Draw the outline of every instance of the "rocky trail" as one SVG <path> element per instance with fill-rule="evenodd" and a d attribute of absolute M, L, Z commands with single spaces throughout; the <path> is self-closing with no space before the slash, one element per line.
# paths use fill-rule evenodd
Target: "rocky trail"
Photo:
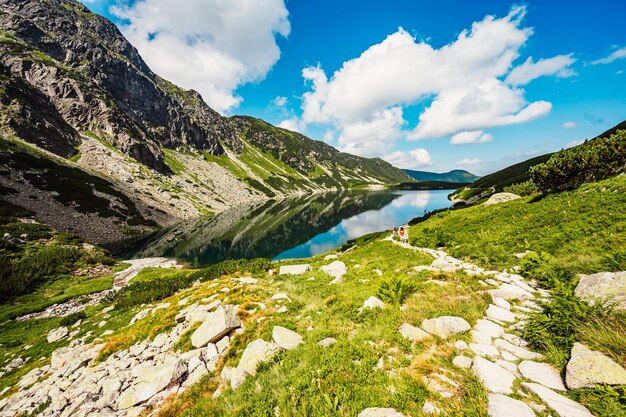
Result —
<path fill-rule="evenodd" d="M 81 323 L 74 324 L 74 329 L 61 328 L 54 330 L 55 338 L 71 340 L 69 344 L 54 351 L 48 364 L 33 369 L 20 379 L 13 394 L 0 400 L 0 415 L 17 416 L 41 410 L 41 416 L 124 416 L 157 415 L 164 402 L 181 394 L 208 374 L 218 374 L 222 383 L 212 394 L 214 399 L 230 388 L 237 391 L 248 378 L 254 378 L 260 364 L 268 361 L 280 351 L 297 349 L 304 342 L 301 334 L 277 325 L 271 327 L 271 340 L 256 339 L 247 343 L 236 366 L 224 366 L 224 359 L 236 338 L 246 330 L 239 313 L 240 306 L 228 301 L 233 292 L 260 288 L 258 279 L 240 276 L 223 282 L 202 283 L 161 304 L 143 306 L 129 322 L 128 326 L 141 325 L 163 312 L 176 312 L 174 327 L 123 349 L 107 351 L 107 339 L 89 339 L 90 332 L 71 341 Z M 428 390 L 437 394 L 423 404 L 423 415 L 441 414 L 445 402 L 459 393 L 461 374 L 468 369 L 481 381 L 488 394 L 488 414 L 492 417 L 529 417 L 533 416 L 588 417 L 592 415 L 586 408 L 565 396 L 566 390 L 601 384 L 626 384 L 626 370 L 601 353 L 592 351 L 580 344 L 575 345 L 563 379 L 557 369 L 546 363 L 543 355 L 529 350 L 520 335 L 526 323 L 527 314 L 540 308 L 537 303 L 550 298 L 550 292 L 514 273 L 488 270 L 452 257 L 443 251 L 414 247 L 386 238 L 406 249 L 428 253 L 434 258 L 430 265 L 413 267 L 416 271 L 453 272 L 462 270 L 479 280 L 492 300 L 483 317 L 472 326 L 462 317 L 444 316 L 432 317 L 419 324 L 405 323 L 398 328 L 399 333 L 413 343 L 435 338 L 455 352 L 452 363 L 456 369 L 441 368 L 424 375 L 423 380 Z M 285 314 L 292 300 L 289 293 L 266 294 L 264 301 L 256 303 L 257 321 Z M 332 278 L 328 285 L 337 285 L 349 268 L 334 253 L 323 260 L 328 263 L 318 268 Z M 116 286 L 123 286 L 144 266 L 168 265 L 166 260 L 139 260 L 116 278 Z M 360 412 L 359 417 L 399 417 L 404 414 L 390 408 L 368 408 Z M 281 266 L 279 274 L 299 275 L 309 273 L 313 267 L 306 264 Z M 390 307 L 372 295 L 359 310 Z M 445 340 L 469 331 L 472 342 Z M 314 343 L 326 347 L 338 342 L 333 337 L 327 337 Z M 101 310 L 102 320 L 114 313 L 112 306 Z M 431 278 L 430 283 L 443 286 L 451 284 Z M 383 369 L 385 358 L 381 356 L 378 366 Z M 102 335 L 115 337 L 112 330 Z"/>

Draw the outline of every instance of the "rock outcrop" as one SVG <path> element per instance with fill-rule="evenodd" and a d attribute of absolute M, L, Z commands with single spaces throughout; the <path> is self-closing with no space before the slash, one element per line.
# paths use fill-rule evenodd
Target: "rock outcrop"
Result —
<path fill-rule="evenodd" d="M 626 270 L 619 272 L 605 272 L 588 275 L 580 274 L 580 280 L 575 290 L 575 296 L 592 304 L 599 302 L 605 305 L 610 305 L 619 310 L 626 310 Z"/>
<path fill-rule="evenodd" d="M 571 352 L 571 357 L 566 367 L 566 384 L 569 389 L 576 389 L 588 387 L 593 387 L 601 384 L 612 385 L 626 385 L 626 370 L 610 358 L 599 352 L 591 350 L 579 343 L 575 343 Z"/>

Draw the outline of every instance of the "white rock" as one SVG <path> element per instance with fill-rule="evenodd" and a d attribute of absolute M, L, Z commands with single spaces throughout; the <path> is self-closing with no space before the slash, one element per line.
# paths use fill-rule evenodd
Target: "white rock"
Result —
<path fill-rule="evenodd" d="M 280 267 L 279 271 L 279 275 L 291 274 L 292 275 L 300 275 L 312 270 L 312 269 L 311 265 L 307 264 L 303 264 L 299 265 L 284 265 Z"/>
<path fill-rule="evenodd" d="M 278 313 L 286 313 L 288 311 L 288 307 L 287 306 L 283 306 L 281 307 L 277 310 L 275 311 Z"/>
<path fill-rule="evenodd" d="M 303 338 L 299 334 L 295 332 L 280 326 L 274 326 L 272 333 L 273 340 L 277 345 L 286 350 L 290 350 L 295 348 L 303 342 Z"/>
<path fill-rule="evenodd" d="M 588 275 L 580 274 L 580 280 L 575 290 L 575 296 L 592 304 L 598 301 L 604 304 L 614 305 L 617 310 L 626 310 L 626 271 L 620 272 L 605 272 Z"/>
<path fill-rule="evenodd" d="M 516 376 L 509 371 L 490 361 L 481 357 L 476 357 L 473 362 L 472 369 L 475 374 L 481 381 L 487 390 L 489 392 L 499 394 L 512 394 L 513 392 L 512 386 Z"/>
<path fill-rule="evenodd" d="M 495 363 L 499 366 L 507 370 L 512 373 L 512 374 L 517 375 L 518 370 L 516 364 L 503 360 L 496 360 Z"/>
<path fill-rule="evenodd" d="M 576 389 L 586 387 L 592 387 L 599 384 L 616 385 L 626 385 L 626 370 L 610 358 L 599 352 L 590 350 L 580 343 L 575 343 L 571 352 L 571 357 L 566 367 L 566 381 L 568 389 Z"/>
<path fill-rule="evenodd" d="M 237 368 L 247 372 L 252 375 L 256 375 L 256 369 L 259 364 L 268 360 L 276 353 L 280 350 L 280 347 L 276 344 L 272 342 L 267 342 L 261 339 L 258 339 L 250 343 L 249 343 L 243 353 Z"/>
<path fill-rule="evenodd" d="M 463 369 L 470 368 L 472 364 L 472 359 L 466 356 L 460 355 L 456 356 L 453 360 L 453 364 L 458 367 Z"/>
<path fill-rule="evenodd" d="M 483 206 L 489 206 L 491 205 L 503 203 L 521 198 L 521 197 L 515 194 L 506 192 L 499 192 L 501 193 L 496 193 L 490 196 L 490 197 L 484 204 L 483 202 Z"/>
<path fill-rule="evenodd" d="M 488 394 L 488 415 L 491 417 L 534 417 L 535 413 L 528 405 L 523 402 L 501 394 Z"/>
<path fill-rule="evenodd" d="M 561 391 L 565 391 L 566 389 L 557 370 L 548 364 L 525 360 L 518 365 L 518 368 L 523 377 L 532 381 L 553 389 Z"/>
<path fill-rule="evenodd" d="M 269 299 L 272 300 L 276 301 L 281 300 L 285 300 L 289 302 L 291 302 L 291 300 L 289 296 L 287 294 L 283 293 L 278 293 L 276 294 L 275 294 Z"/>
<path fill-rule="evenodd" d="M 246 371 L 238 368 L 233 368 L 235 369 L 232 369 L 229 376 L 230 376 L 230 383 L 233 390 L 237 390 L 244 383 L 246 379 L 250 374 Z"/>
<path fill-rule="evenodd" d="M 516 316 L 510 311 L 494 305 L 490 304 L 487 310 L 486 314 L 488 318 L 504 322 L 513 322 L 516 320 Z"/>
<path fill-rule="evenodd" d="M 465 341 L 459 340 L 457 341 L 456 341 L 454 345 L 455 347 L 458 351 L 463 351 L 468 349 L 469 348 L 468 344 Z"/>
<path fill-rule="evenodd" d="M 497 296 L 493 298 L 493 304 L 504 309 L 509 310 L 511 309 L 511 306 L 509 302 L 503 298 L 498 296 Z"/>
<path fill-rule="evenodd" d="M 399 331 L 401 335 L 408 339 L 412 342 L 418 342 L 426 339 L 431 338 L 431 335 L 418 327 L 410 325 L 409 323 L 404 323 L 399 327 Z"/>
<path fill-rule="evenodd" d="M 496 338 L 501 337 L 504 333 L 504 329 L 499 325 L 489 320 L 480 319 L 475 323 L 474 329 L 491 337 Z"/>
<path fill-rule="evenodd" d="M 338 341 L 334 338 L 331 337 L 327 338 L 326 338 L 318 342 L 318 345 L 324 347 L 330 346 L 331 345 L 337 342 Z"/>
<path fill-rule="evenodd" d="M 512 362 L 517 361 L 518 359 L 516 356 L 511 353 L 506 351 L 502 351 L 501 354 L 502 358 L 507 361 Z"/>
<path fill-rule="evenodd" d="M 534 383 L 524 383 L 521 385 L 528 389 L 539 397 L 549 407 L 556 412 L 559 417 L 594 417 L 585 407 L 574 401 L 542 385 Z"/>
<path fill-rule="evenodd" d="M 438 407 L 432 402 L 428 400 L 424 402 L 422 409 L 422 413 L 426 414 L 437 415 L 441 414 L 441 409 Z"/>
<path fill-rule="evenodd" d="M 366 300 L 363 305 L 359 310 L 359 312 L 363 310 L 364 309 L 384 308 L 385 306 L 383 302 L 375 296 L 372 296 Z"/>
<path fill-rule="evenodd" d="M 340 261 L 335 261 L 327 265 L 322 266 L 320 269 L 325 272 L 329 275 L 336 278 L 340 278 L 347 273 L 347 269 L 345 264 Z"/>
<path fill-rule="evenodd" d="M 429 333 L 437 336 L 443 339 L 445 339 L 455 334 L 465 333 L 471 329 L 471 327 L 467 321 L 462 318 L 454 316 L 442 316 L 436 318 L 424 320 L 421 325 L 422 329 Z"/>
<path fill-rule="evenodd" d="M 360 417 L 404 417 L 404 415 L 398 412 L 392 408 L 367 408 L 357 415 Z"/>
<path fill-rule="evenodd" d="M 472 341 L 475 343 L 484 344 L 490 344 L 492 340 L 492 337 L 487 334 L 481 332 L 476 330 L 471 330 L 470 332 Z"/>
<path fill-rule="evenodd" d="M 502 339 L 498 339 L 494 341 L 494 346 L 501 350 L 503 350 L 511 353 L 519 358 L 529 360 L 540 360 L 545 359 L 543 355 L 538 353 L 532 352 L 528 350 L 521 347 L 515 346 L 508 342 Z"/>
<path fill-rule="evenodd" d="M 235 281 L 237 281 L 243 284 L 247 284 L 251 285 L 256 284 L 258 283 L 258 279 L 253 278 L 249 277 L 239 277 L 241 278 L 236 278 Z"/>
<path fill-rule="evenodd" d="M 191 338 L 192 345 L 196 348 L 202 347 L 211 342 L 215 342 L 231 331 L 241 326 L 241 322 L 237 316 L 237 311 L 235 306 L 226 305 L 218 307 L 214 312 L 210 313 L 202 324 L 196 329 Z"/>
<path fill-rule="evenodd" d="M 489 344 L 473 343 L 469 343 L 469 347 L 475 354 L 479 356 L 483 356 L 491 358 L 496 358 L 500 356 L 500 353 L 497 348 Z"/>
<path fill-rule="evenodd" d="M 66 327 L 60 327 L 54 330 L 53 330 L 48 333 L 47 338 L 48 343 L 53 343 L 61 339 L 66 337 L 69 333 L 69 329 Z"/>
<path fill-rule="evenodd" d="M 334 254 L 329 254 L 324 257 L 324 260 L 330 260 L 337 259 L 338 257 L 338 255 Z"/>
<path fill-rule="evenodd" d="M 523 289 L 516 285 L 508 283 L 503 283 L 498 289 L 490 290 L 488 291 L 493 298 L 497 297 L 502 298 L 506 300 L 523 300 L 528 299 L 533 297 L 532 293 Z"/>

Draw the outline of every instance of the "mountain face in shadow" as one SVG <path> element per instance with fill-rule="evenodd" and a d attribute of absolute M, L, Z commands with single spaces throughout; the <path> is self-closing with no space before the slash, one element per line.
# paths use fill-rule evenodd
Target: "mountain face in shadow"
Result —
<path fill-rule="evenodd" d="M 345 219 L 370 210 L 377 210 L 388 205 L 400 195 L 385 192 L 377 193 L 368 192 L 347 191 L 343 192 L 318 194 L 276 201 L 272 200 L 242 208 L 228 210 L 213 217 L 181 223 L 152 235 L 137 243 L 131 251 L 124 255 L 131 257 L 164 256 L 174 258 L 197 265 L 208 265 L 229 259 L 264 257 L 271 258 L 289 249 L 306 242 L 316 235 L 327 231 Z"/>

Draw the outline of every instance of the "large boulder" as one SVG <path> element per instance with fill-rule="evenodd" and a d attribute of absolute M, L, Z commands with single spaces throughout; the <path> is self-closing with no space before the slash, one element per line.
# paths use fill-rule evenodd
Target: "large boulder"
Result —
<path fill-rule="evenodd" d="M 592 387 L 599 384 L 616 385 L 626 385 L 626 370 L 610 358 L 599 352 L 590 350 L 580 343 L 575 343 L 571 352 L 571 357 L 566 367 L 566 384 L 569 389 L 577 389 L 587 387 Z"/>
<path fill-rule="evenodd" d="M 513 383 L 516 376 L 509 371 L 490 361 L 481 357 L 475 357 L 472 367 L 474 373 L 484 385 L 488 392 L 498 394 L 513 394 Z"/>
<path fill-rule="evenodd" d="M 470 330 L 472 328 L 467 321 L 462 318 L 453 316 L 443 316 L 431 319 L 427 319 L 422 322 L 421 328 L 427 332 L 443 339 L 445 339 L 455 334 L 464 333 Z"/>
<path fill-rule="evenodd" d="M 257 366 L 261 363 L 267 361 L 281 349 L 276 343 L 271 342 L 267 342 L 261 339 L 258 339 L 250 343 L 249 343 L 243 353 L 237 368 L 241 370 L 245 371 L 251 375 L 255 375 Z"/>
<path fill-rule="evenodd" d="M 280 326 L 274 326 L 272 333 L 273 340 L 277 345 L 286 350 L 290 350 L 295 348 L 303 342 L 302 336 L 295 332 Z"/>
<path fill-rule="evenodd" d="M 241 323 L 237 315 L 237 311 L 235 306 L 227 305 L 218 307 L 214 312 L 208 314 L 203 322 L 193 334 L 191 338 L 191 342 L 194 348 L 199 348 L 211 343 L 219 340 L 231 331 L 241 326 Z"/>
<path fill-rule="evenodd" d="M 512 193 L 502 192 L 500 193 L 496 193 L 491 196 L 483 205 L 486 206 L 503 203 L 521 198 L 522 197 Z"/>
<path fill-rule="evenodd" d="M 502 394 L 488 394 L 488 415 L 491 417 L 534 417 L 535 415 L 534 411 L 525 403 L 519 400 L 514 399 Z"/>
<path fill-rule="evenodd" d="M 118 409 L 127 409 L 133 406 L 149 399 L 167 387 L 173 381 L 177 379 L 186 372 L 187 368 L 185 362 L 178 358 L 171 356 L 167 356 L 163 362 L 158 363 L 153 366 L 143 368 L 137 378 L 135 384 L 123 391 L 119 398 L 118 405 Z"/>
<path fill-rule="evenodd" d="M 299 265 L 284 265 L 280 267 L 279 271 L 279 275 L 291 274 L 292 275 L 300 275 L 312 270 L 312 269 L 311 265 L 307 264 L 303 264 Z"/>
<path fill-rule="evenodd" d="M 613 305 L 617 309 L 626 310 L 626 271 L 620 272 L 606 272 L 587 275 L 581 274 L 579 282 L 575 290 L 575 296 L 592 304 L 596 302 Z"/>

